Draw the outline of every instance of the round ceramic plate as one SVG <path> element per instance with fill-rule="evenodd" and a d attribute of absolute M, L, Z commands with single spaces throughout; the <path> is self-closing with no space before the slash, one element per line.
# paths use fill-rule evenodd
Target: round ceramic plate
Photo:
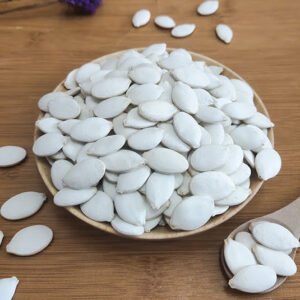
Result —
<path fill-rule="evenodd" d="M 189 231 L 178 231 L 172 230 L 167 226 L 158 226 L 149 233 L 145 233 L 139 236 L 124 236 L 129 238 L 147 240 L 162 240 L 179 238 L 192 235 L 206 231 L 217 226 L 230 219 L 249 203 L 260 189 L 264 181 L 259 180 L 255 172 L 253 172 L 251 178 L 251 187 L 252 193 L 244 202 L 239 205 L 232 207 L 223 214 L 212 218 L 203 226 L 195 230 Z M 119 233 L 115 231 L 109 223 L 99 222 L 90 219 L 83 214 L 79 208 L 80 207 L 65 207 L 69 212 L 79 219 L 92 226 L 109 233 L 116 235 L 123 236 Z M 51 193 L 55 195 L 57 191 L 52 183 L 50 173 L 50 165 L 45 158 L 36 157 L 36 161 L 39 172 L 45 184 Z M 218 62 L 210 58 L 200 54 L 192 52 L 190 52 L 194 60 L 200 60 L 204 61 L 209 65 L 214 65 L 224 67 L 224 74 L 230 78 L 235 78 L 243 80 L 241 77 L 229 68 Z M 254 100 L 258 111 L 261 112 L 267 116 L 270 116 L 260 97 L 254 92 Z M 100 57 L 93 61 L 99 63 L 104 60 L 117 56 L 119 56 L 123 53 L 129 50 L 125 50 Z M 268 132 L 268 137 L 274 146 L 274 133 L 272 127 Z M 55 89 L 55 91 L 66 91 L 62 81 Z M 34 134 L 34 141 L 38 138 L 41 133 L 38 129 L 35 129 Z M 168 51 L 174 50 L 169 47 Z M 39 116 L 40 119 L 43 115 L 42 113 Z M 143 50 L 143 48 L 133 50 Z"/>

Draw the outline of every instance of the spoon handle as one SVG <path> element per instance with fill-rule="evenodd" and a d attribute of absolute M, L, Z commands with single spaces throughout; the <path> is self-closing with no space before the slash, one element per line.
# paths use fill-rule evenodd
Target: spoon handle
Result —
<path fill-rule="evenodd" d="M 299 239 L 300 237 L 300 197 L 298 197 L 298 198 L 286 206 L 270 214 L 265 216 L 264 218 L 266 217 L 274 220 L 277 221 L 291 230 L 295 236 Z"/>

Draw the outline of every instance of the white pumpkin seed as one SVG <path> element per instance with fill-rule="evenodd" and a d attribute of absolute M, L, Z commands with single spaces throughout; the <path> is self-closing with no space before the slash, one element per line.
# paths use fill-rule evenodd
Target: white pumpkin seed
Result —
<path fill-rule="evenodd" d="M 64 188 L 64 185 L 62 180 L 69 170 L 72 168 L 73 164 L 70 162 L 66 160 L 59 160 L 54 162 L 51 168 L 51 179 L 53 184 L 57 190 L 60 190 Z"/>
<path fill-rule="evenodd" d="M 197 113 L 199 107 L 198 100 L 196 93 L 187 85 L 181 82 L 176 82 L 174 86 L 173 85 L 172 95 L 172 99 L 175 105 L 181 110 L 187 112 L 185 113 L 193 114 Z"/>
<path fill-rule="evenodd" d="M 118 63 L 118 69 L 121 71 L 128 71 L 133 68 L 139 65 L 144 64 L 152 64 L 151 60 L 148 59 L 144 57 L 139 53 L 140 56 L 138 57 L 129 57 L 123 61 Z M 121 76 L 124 77 L 124 75 Z"/>
<path fill-rule="evenodd" d="M 231 179 L 225 174 L 221 172 L 215 171 L 210 171 L 201 173 L 191 178 L 190 187 L 191 192 L 195 195 L 204 194 L 210 195 L 215 201 L 222 199 L 228 196 L 235 190 L 235 186 Z"/>
<path fill-rule="evenodd" d="M 53 132 L 60 133 L 60 131 L 57 125 L 61 121 L 55 118 L 50 117 L 48 118 L 44 118 L 40 119 L 35 122 L 35 126 L 44 133 L 48 133 Z"/>
<path fill-rule="evenodd" d="M 230 238 L 229 238 L 224 241 L 224 256 L 226 264 L 229 269 L 234 275 L 238 273 L 239 271 L 245 267 L 257 264 L 255 258 L 253 254 L 245 245 L 234 240 Z"/>
<path fill-rule="evenodd" d="M 216 108 L 221 109 L 226 105 L 231 103 L 233 102 L 229 99 L 225 98 L 214 98 L 214 102 L 213 103 Z M 231 124 L 231 119 L 230 122 Z"/>
<path fill-rule="evenodd" d="M 98 191 L 92 198 L 80 206 L 81 211 L 89 218 L 98 222 L 111 222 L 114 217 L 114 207 L 112 199 L 106 194 L 102 191 Z"/>
<path fill-rule="evenodd" d="M 150 127 L 155 125 L 157 123 L 148 120 L 144 118 L 140 115 L 137 107 L 132 109 L 128 112 L 128 113 L 123 123 L 125 127 L 131 127 L 139 129 L 144 128 Z M 139 131 L 135 130 L 134 131 L 132 134 L 137 132 Z"/>
<path fill-rule="evenodd" d="M 38 102 L 38 106 L 41 111 L 47 112 L 49 111 L 49 107 L 48 106 L 49 102 L 53 100 L 61 97 L 65 97 L 66 95 L 65 93 L 61 92 L 50 92 L 41 97 Z"/>
<path fill-rule="evenodd" d="M 205 106 L 214 104 L 214 100 L 210 93 L 203 89 L 199 88 L 195 89 L 193 89 L 196 94 L 198 101 L 199 109 L 200 107 L 201 106 Z"/>
<path fill-rule="evenodd" d="M 185 24 L 181 24 L 176 26 L 172 29 L 171 34 L 174 37 L 179 38 L 183 38 L 188 36 L 192 34 L 196 28 L 196 26 L 195 24 L 187 23 Z"/>
<path fill-rule="evenodd" d="M 188 195 L 190 191 L 190 187 L 191 175 L 187 172 L 185 172 L 183 176 L 184 176 L 183 181 L 183 182 L 179 188 L 177 190 L 178 195 L 183 196 L 184 196 Z"/>
<path fill-rule="evenodd" d="M 271 268 L 267 266 L 259 265 L 253 265 L 244 268 L 239 271 L 229 282 L 229 286 L 234 289 L 249 293 L 261 293 L 273 287 L 277 280 L 276 272 Z"/>
<path fill-rule="evenodd" d="M 116 152 L 103 157 L 101 157 L 101 159 L 105 165 L 107 170 L 118 173 L 122 172 L 126 172 L 131 170 L 144 164 L 144 160 L 140 155 L 135 152 L 128 150 L 120 150 Z"/>
<path fill-rule="evenodd" d="M 202 65 L 198 64 L 195 62 L 187 65 L 176 68 L 172 71 L 172 75 L 173 75 L 175 79 L 179 80 L 193 88 L 203 88 L 207 87 L 209 83 L 209 79 L 206 74 Z"/>
<path fill-rule="evenodd" d="M 211 144 L 222 144 L 224 140 L 225 136 L 224 127 L 219 123 L 214 123 L 216 124 L 206 125 L 204 127 L 206 131 L 207 131 L 210 136 L 211 140 Z"/>
<path fill-rule="evenodd" d="M 71 168 L 66 174 L 63 179 L 64 186 L 74 189 L 79 189 L 77 190 L 86 189 L 97 185 L 104 175 L 105 171 L 105 167 L 104 163 L 100 160 L 95 158 L 88 158 L 78 163 Z"/>
<path fill-rule="evenodd" d="M 218 10 L 219 6 L 219 1 L 217 0 L 206 0 L 200 4 L 197 8 L 197 10 L 198 14 L 206 16 L 206 15 L 210 15 L 215 13 Z"/>
<path fill-rule="evenodd" d="M 253 105 L 245 102 L 241 102 L 237 101 L 232 103 L 227 104 L 222 107 L 223 112 L 231 118 L 234 119 L 240 120 L 244 120 L 250 118 L 255 115 L 256 111 L 256 107 Z"/>
<path fill-rule="evenodd" d="M 71 139 L 69 139 L 63 147 L 62 149 L 65 156 L 70 159 L 74 162 L 75 162 L 77 158 L 79 153 L 81 150 L 83 146 L 83 144 L 78 142 Z"/>
<path fill-rule="evenodd" d="M 174 188 L 176 189 L 181 186 L 181 185 L 183 182 L 183 175 L 179 173 L 175 174 L 175 184 Z"/>
<path fill-rule="evenodd" d="M 72 138 L 80 142 L 92 142 L 104 137 L 108 135 L 112 128 L 112 122 L 106 120 L 102 118 L 94 117 L 92 117 L 81 121 L 73 126 L 70 134 Z"/>
<path fill-rule="evenodd" d="M 225 133 L 224 137 L 224 141 L 223 141 L 222 145 L 230 145 L 234 144 L 233 140 L 231 136 L 229 134 Z"/>
<path fill-rule="evenodd" d="M 0 279 L 0 284 L 1 298 L 4 300 L 12 300 L 14 296 L 19 280 L 15 277 L 12 277 L 8 278 L 4 278 Z"/>
<path fill-rule="evenodd" d="M 297 238 L 286 228 L 281 225 L 275 223 L 267 222 L 259 222 L 251 224 L 250 229 L 254 238 L 262 245 L 275 250 L 289 250 L 290 248 L 294 248 L 299 247 L 299 242 Z"/>
<path fill-rule="evenodd" d="M 88 154 L 98 156 L 104 156 L 115 152 L 121 149 L 124 145 L 126 141 L 125 137 L 121 135 L 111 135 L 102 138 L 97 141 L 91 145 L 87 151 Z"/>
<path fill-rule="evenodd" d="M 229 206 L 221 206 L 215 205 L 214 208 L 213 212 L 212 217 L 223 214 L 224 213 L 229 209 Z"/>
<path fill-rule="evenodd" d="M 75 78 L 77 83 L 79 84 L 86 81 L 90 79 L 90 76 L 96 73 L 100 70 L 100 65 L 95 63 L 88 63 L 81 66 L 76 73 L 76 74 Z"/>
<path fill-rule="evenodd" d="M 32 149 L 34 154 L 38 156 L 50 156 L 55 154 L 60 150 L 61 150 L 65 143 L 65 137 L 62 135 L 58 133 L 48 133 L 41 136 L 36 140 L 35 141 Z"/>
<path fill-rule="evenodd" d="M 224 172 L 225 174 L 230 175 L 236 172 L 241 166 L 243 162 L 243 152 L 240 146 L 232 144 L 234 145 L 228 145 L 227 148 L 229 150 L 228 155 L 227 161 L 226 162 L 223 166 L 218 169 L 218 171 Z"/>
<path fill-rule="evenodd" d="M 198 111 L 195 116 L 199 121 L 207 123 L 213 123 L 220 122 L 224 121 L 226 117 L 224 113 L 220 110 L 217 108 L 209 106 L 200 106 Z"/>
<path fill-rule="evenodd" d="M 48 106 L 50 114 L 54 117 L 61 120 L 71 119 L 75 118 L 79 115 L 81 110 L 79 104 L 75 101 L 72 99 L 74 98 L 65 94 L 63 95 L 65 96 L 61 96 L 49 101 Z"/>
<path fill-rule="evenodd" d="M 127 138 L 132 134 L 137 131 L 136 129 L 132 128 L 124 127 L 123 121 L 124 122 L 128 115 L 124 113 L 113 119 L 113 128 L 114 132 L 118 135 L 121 135 Z M 131 109 L 130 113 L 132 111 Z"/>
<path fill-rule="evenodd" d="M 194 148 L 198 148 L 201 144 L 201 140 L 202 132 L 200 127 L 194 118 L 188 114 L 184 112 L 178 112 L 174 117 L 173 122 L 175 130 L 178 135 L 183 141 L 189 145 Z"/>
<path fill-rule="evenodd" d="M 99 99 L 103 99 L 110 98 L 112 97 L 121 95 L 126 92 L 131 82 L 131 80 L 127 78 L 121 77 L 114 77 L 112 78 L 107 78 L 99 82 L 94 83 L 92 86 L 91 92 L 92 96 Z"/>
<path fill-rule="evenodd" d="M 172 150 L 164 148 L 158 147 L 156 148 L 144 153 L 143 156 L 146 162 L 150 167 L 151 168 L 158 172 L 169 174 L 181 173 L 185 172 L 188 168 L 188 162 L 186 158 L 182 155 Z"/>
<path fill-rule="evenodd" d="M 162 87 L 153 83 L 146 83 L 144 84 L 138 85 L 134 85 L 128 89 L 127 93 L 126 94 L 128 98 L 129 98 L 134 105 L 138 105 L 142 103 L 150 101 L 154 101 L 158 99 L 164 91 Z"/>
<path fill-rule="evenodd" d="M 255 241 L 250 233 L 245 231 L 240 231 L 242 232 L 238 232 L 235 236 L 235 241 L 236 241 L 245 245 L 251 252 L 253 248 L 256 244 L 256 241 Z"/>
<path fill-rule="evenodd" d="M 130 99 L 124 96 L 120 96 L 116 97 L 113 97 L 106 100 L 101 101 L 94 109 L 94 113 L 97 117 L 106 118 L 113 118 L 119 115 L 124 112 L 130 103 Z"/>
<path fill-rule="evenodd" d="M 165 15 L 162 15 L 155 17 L 154 22 L 157 26 L 166 29 L 170 29 L 176 26 L 174 19 L 169 16 Z"/>
<path fill-rule="evenodd" d="M 2 146 L 4 147 L 0 147 L 0 167 L 9 167 L 17 164 L 24 160 L 27 154 L 26 150 L 20 147 L 16 146 Z"/>
<path fill-rule="evenodd" d="M 151 15 L 150 11 L 146 9 L 142 9 L 138 11 L 133 15 L 132 22 L 133 26 L 138 28 L 139 27 L 144 26 L 150 21 Z"/>
<path fill-rule="evenodd" d="M 1 207 L 0 213 L 2 217 L 8 220 L 18 220 L 26 218 L 36 213 L 40 209 L 47 198 L 45 194 L 41 193 L 33 192 L 24 192 L 14 196 L 10 198 L 6 201 L 4 203 Z"/>
<path fill-rule="evenodd" d="M 213 213 L 214 205 L 213 199 L 211 197 L 204 195 L 206 196 L 194 196 L 188 197 L 184 199 L 176 206 L 172 214 L 170 221 L 171 228 L 175 229 L 186 230 L 194 230 L 204 225 L 211 217 Z"/>
<path fill-rule="evenodd" d="M 106 171 L 104 175 L 105 178 L 109 181 L 113 183 L 117 183 L 119 175 L 118 174 Z"/>
<path fill-rule="evenodd" d="M 70 119 L 68 120 L 62 121 L 57 125 L 60 130 L 61 130 L 63 134 L 70 135 L 71 131 L 73 127 L 74 126 L 80 122 L 80 120 L 76 119 Z"/>
<path fill-rule="evenodd" d="M 133 225 L 124 221 L 118 217 L 116 216 L 115 216 L 111 223 L 112 227 L 118 232 L 124 235 L 131 236 L 138 236 L 143 234 L 144 232 L 144 228 L 143 226 L 139 226 Z"/>
<path fill-rule="evenodd" d="M 162 122 L 167 121 L 172 118 L 177 111 L 176 107 L 173 105 L 167 102 L 163 101 L 149 101 L 147 102 L 141 103 L 138 108 L 139 108 L 139 114 L 145 118 L 153 122 Z"/>
<path fill-rule="evenodd" d="M 117 194 L 116 188 L 116 184 L 108 181 L 109 180 L 103 179 L 102 184 L 103 190 L 113 201 Z"/>
<path fill-rule="evenodd" d="M 6 247 L 6 251 L 11 254 L 19 256 L 29 256 L 34 255 L 44 250 L 51 242 L 53 238 L 53 231 L 48 227 L 44 225 L 33 225 L 22 229 L 16 233 Z"/>
<path fill-rule="evenodd" d="M 143 129 L 133 134 L 129 137 L 127 142 L 128 142 L 129 147 L 135 150 L 141 151 L 145 151 L 150 150 L 158 146 L 161 141 L 163 137 L 164 132 L 163 129 L 155 127 L 151 127 L 149 128 Z"/>
<path fill-rule="evenodd" d="M 65 80 L 64 81 L 64 85 L 66 89 L 70 90 L 76 88 L 77 86 L 76 79 L 75 81 L 76 74 L 78 70 L 79 69 L 75 69 L 68 73 L 68 74 Z"/>
<path fill-rule="evenodd" d="M 140 64 L 134 68 L 129 71 L 128 75 L 132 80 L 133 81 L 139 84 L 146 84 L 150 83 L 155 84 L 159 82 L 161 78 L 162 72 L 160 68 L 155 65 L 147 64 Z"/>
<path fill-rule="evenodd" d="M 182 201 L 182 197 L 177 194 L 178 193 L 174 191 L 171 196 L 170 199 L 170 203 L 168 207 L 168 208 L 163 211 L 163 214 L 168 217 L 171 218 L 172 215 L 174 210 L 178 204 Z"/>
<path fill-rule="evenodd" d="M 254 93 L 251 87 L 244 81 L 237 79 L 231 79 L 231 83 L 232 83 L 235 89 L 236 93 L 236 99 L 240 102 L 245 102 L 250 104 L 254 104 L 253 97 L 254 99 Z"/>
<path fill-rule="evenodd" d="M 277 275 L 282 276 L 290 276 L 294 275 L 297 271 L 297 267 L 293 259 L 288 255 L 280 251 L 273 250 L 257 244 L 253 246 L 253 251 L 258 261 L 263 265 L 265 265 L 271 267 L 275 271 Z"/>
<path fill-rule="evenodd" d="M 137 168 L 125 173 L 123 173 L 118 176 L 117 185 L 116 189 L 118 193 L 127 193 L 136 191 L 142 187 L 150 175 L 150 168 L 147 166 L 142 166 L 138 168 Z"/>
<path fill-rule="evenodd" d="M 126 222 L 131 223 L 129 224 L 140 226 L 140 225 L 144 225 L 146 221 L 146 207 L 145 200 L 142 195 L 138 192 L 132 192 L 134 193 L 118 194 L 116 195 L 114 199 L 115 208 L 120 218 Z"/>
<path fill-rule="evenodd" d="M 88 158 L 94 158 L 94 157 L 87 154 L 88 149 L 90 148 L 93 143 L 88 143 L 83 146 L 82 147 L 77 156 L 76 161 L 77 163 L 84 160 Z"/>
<path fill-rule="evenodd" d="M 220 86 L 210 90 L 211 95 L 217 98 L 226 98 L 233 101 L 237 100 L 237 93 L 232 81 L 227 77 L 222 75 L 219 75 L 218 78 L 220 81 Z"/>
<path fill-rule="evenodd" d="M 235 190 L 228 196 L 224 198 L 217 201 L 216 200 L 216 204 L 221 205 L 227 205 L 232 206 L 240 204 L 246 200 L 251 193 L 251 189 L 247 188 L 242 188 L 244 187 L 237 186 Z"/>
<path fill-rule="evenodd" d="M 250 188 L 250 184 L 251 184 L 250 178 L 248 179 L 239 185 L 241 187 L 246 188 Z"/>
<path fill-rule="evenodd" d="M 166 210 L 169 205 L 169 201 L 168 201 L 158 209 L 154 208 L 150 205 L 149 201 L 146 201 L 146 220 L 151 220 L 156 218 L 160 216 Z"/>
<path fill-rule="evenodd" d="M 245 123 L 253 125 L 258 127 L 262 129 L 267 129 L 273 127 L 274 127 L 274 123 L 272 123 L 270 119 L 261 113 L 260 112 L 256 112 L 254 115 L 244 120 Z"/>
<path fill-rule="evenodd" d="M 257 127 L 252 125 L 247 125 L 245 126 L 239 126 L 230 133 L 235 143 L 236 144 L 240 146 L 245 150 L 252 150 L 256 149 L 260 147 L 265 143 L 266 137 L 262 131 Z"/>
<path fill-rule="evenodd" d="M 190 163 L 193 168 L 199 171 L 210 171 L 215 170 L 223 166 L 227 160 L 228 159 L 229 151 L 228 147 L 221 145 L 204 145 L 206 146 L 202 146 L 193 152 Z"/>
<path fill-rule="evenodd" d="M 86 202 L 96 194 L 97 190 L 98 189 L 94 187 L 86 189 L 78 190 L 77 190 L 66 188 L 61 189 L 60 191 L 55 194 L 54 199 L 54 204 L 58 206 L 69 206 L 78 205 Z"/>
<path fill-rule="evenodd" d="M 201 146 L 208 145 L 212 144 L 212 139 L 210 133 L 204 128 L 200 126 L 201 132 L 201 144 L 200 144 Z"/>
<path fill-rule="evenodd" d="M 158 227 L 158 225 L 162 218 L 162 216 L 159 216 L 155 218 L 150 220 L 147 220 L 144 226 L 145 233 L 146 232 L 151 232 L 151 230 L 155 228 L 157 225 Z"/>
<path fill-rule="evenodd" d="M 267 180 L 277 175 L 279 172 L 281 168 L 281 160 L 280 156 L 276 150 L 272 149 L 264 149 L 258 153 L 255 158 L 255 167 L 258 175 L 260 179 L 265 180 Z"/>
<path fill-rule="evenodd" d="M 142 51 L 143 55 L 147 57 L 148 56 L 155 55 L 159 56 L 164 54 L 166 51 L 166 47 L 167 47 L 166 43 L 156 43 L 158 44 L 153 44 L 147 47 Z"/>
<path fill-rule="evenodd" d="M 60 151 L 55 154 L 50 156 L 49 158 L 53 159 L 51 160 L 56 160 L 67 159 L 67 158 L 61 149 Z"/>
<path fill-rule="evenodd" d="M 161 124 L 158 124 L 158 127 L 163 129 L 164 130 L 164 134 L 161 143 L 166 147 L 175 151 L 184 153 L 188 152 L 191 148 L 191 147 L 182 141 L 178 136 L 172 124 L 163 123 L 159 123 Z"/>
<path fill-rule="evenodd" d="M 230 177 L 236 186 L 244 182 L 250 177 L 251 173 L 251 169 L 244 163 L 242 163 L 240 167 L 235 172 L 230 175 Z"/>
<path fill-rule="evenodd" d="M 246 161 L 251 168 L 254 168 L 255 166 L 255 157 L 252 151 L 250 150 L 243 150 L 244 156 L 245 161 Z"/>
<path fill-rule="evenodd" d="M 171 52 L 167 58 L 164 58 L 157 63 L 163 68 L 169 70 L 177 68 L 191 63 L 192 62 L 192 58 L 190 53 L 184 49 L 176 49 Z"/>
<path fill-rule="evenodd" d="M 223 42 L 227 44 L 231 43 L 233 36 L 233 32 L 231 28 L 228 25 L 224 24 L 218 24 L 216 27 L 216 33 L 219 39 L 223 41 Z"/>
<path fill-rule="evenodd" d="M 168 201 L 172 194 L 174 190 L 175 184 L 175 180 L 174 175 L 167 175 L 155 172 L 153 172 L 148 179 L 146 183 L 146 196 L 151 205 L 153 209 L 158 209 L 162 206 Z"/>

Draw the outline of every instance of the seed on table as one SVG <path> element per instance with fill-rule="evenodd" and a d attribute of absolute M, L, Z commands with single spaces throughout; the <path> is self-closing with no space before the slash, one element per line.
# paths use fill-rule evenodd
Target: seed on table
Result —
<path fill-rule="evenodd" d="M 183 38 L 188 36 L 192 34 L 196 28 L 196 26 L 197 25 L 188 23 L 186 24 L 181 24 L 176 26 L 172 29 L 171 34 L 174 37 L 179 38 Z"/>
<path fill-rule="evenodd" d="M 138 11 L 133 15 L 132 22 L 133 26 L 138 28 L 144 26 L 150 21 L 151 15 L 150 11 L 146 9 L 142 9 Z"/>
<path fill-rule="evenodd" d="M 0 286 L 1 296 L 3 300 L 12 300 L 14 296 L 19 280 L 18 281 L 17 277 L 11 277 L 9 278 L 4 278 L 0 279 Z"/>
<path fill-rule="evenodd" d="M 169 16 L 165 15 L 162 15 L 155 17 L 154 22 L 157 26 L 166 29 L 170 29 L 176 26 L 174 19 Z"/>
<path fill-rule="evenodd" d="M 33 225 L 22 229 L 16 233 L 6 247 L 6 252 L 12 254 L 19 256 L 29 256 L 34 255 L 44 250 L 51 242 L 53 238 L 53 232 L 48 226 L 42 225 Z"/>
<path fill-rule="evenodd" d="M 0 246 L 1 246 L 4 236 L 4 234 L 0 229 Z"/>
<path fill-rule="evenodd" d="M 218 9 L 219 7 L 219 1 L 217 0 L 206 0 L 200 4 L 197 8 L 197 9 L 198 14 L 205 16 L 214 14 Z"/>
<path fill-rule="evenodd" d="M 25 159 L 27 154 L 26 150 L 25 149 L 18 146 L 2 146 L 4 147 L 0 147 L 0 168 L 3 167 L 8 167 L 13 166 L 19 163 Z"/>
<path fill-rule="evenodd" d="M 23 192 L 12 197 L 5 201 L 1 207 L 0 213 L 2 217 L 8 220 L 18 220 L 26 218 L 31 216 L 37 212 L 43 205 L 47 198 L 45 194 L 36 192 Z"/>
<path fill-rule="evenodd" d="M 233 36 L 233 32 L 231 28 L 228 25 L 224 24 L 218 24 L 216 27 L 216 33 L 219 39 L 223 41 L 223 42 L 227 44 L 231 43 Z"/>

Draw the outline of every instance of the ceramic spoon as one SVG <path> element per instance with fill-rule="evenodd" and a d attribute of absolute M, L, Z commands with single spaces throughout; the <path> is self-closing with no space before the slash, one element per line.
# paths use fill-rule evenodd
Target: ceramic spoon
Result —
<path fill-rule="evenodd" d="M 294 201 L 286 206 L 270 214 L 257 218 L 251 220 L 241 225 L 231 232 L 228 237 L 234 239 L 234 238 L 238 232 L 245 231 L 249 232 L 249 225 L 254 222 L 261 221 L 268 221 L 279 224 L 284 226 L 292 232 L 298 240 L 300 237 L 300 197 Z M 220 258 L 221 258 L 221 264 L 227 277 L 230 279 L 234 276 L 233 275 L 227 266 L 225 261 L 224 254 L 224 246 L 222 246 Z M 273 287 L 263 292 L 266 293 L 271 291 L 277 288 L 282 284 L 283 284 L 287 277 L 281 276 L 277 276 L 277 281 Z M 296 248 L 291 252 L 290 256 L 294 259 L 296 254 L 297 248 Z"/>

